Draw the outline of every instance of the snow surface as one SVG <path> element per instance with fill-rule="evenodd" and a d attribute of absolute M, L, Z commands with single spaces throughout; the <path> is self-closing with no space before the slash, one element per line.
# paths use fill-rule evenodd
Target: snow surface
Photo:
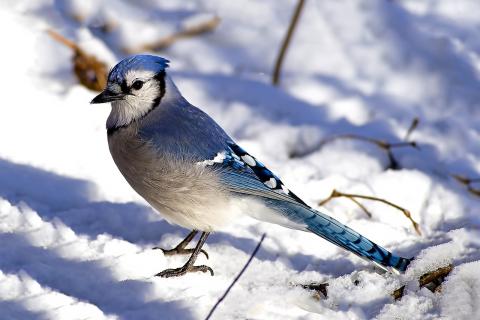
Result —
<path fill-rule="evenodd" d="M 265 231 L 268 236 L 250 267 L 217 310 L 213 319 L 480 319 L 480 201 L 449 175 L 453 174 L 480 177 L 480 37 L 480 2 L 468 0 L 388 1 L 308 1 L 284 64 L 280 88 L 269 85 L 273 63 L 293 9 L 294 1 L 235 1 L 203 0 L 199 1 L 57 0 L 21 1 L 5 0 L 0 5 L 2 52 L 0 62 L 2 95 L 0 141 L 0 319 L 203 319 L 236 275 Z M 315 236 L 244 218 L 224 232 L 213 234 L 206 245 L 215 276 L 194 273 L 178 279 L 163 279 L 152 276 L 165 268 L 182 265 L 186 257 L 166 257 L 153 246 L 172 247 L 189 232 L 165 222 L 126 183 L 109 156 L 104 125 L 110 108 L 88 104 L 95 94 L 79 85 L 71 72 L 71 51 L 50 38 L 44 31 L 52 27 L 111 65 L 122 58 L 122 48 L 136 47 L 215 14 L 223 19 L 215 33 L 181 41 L 159 53 L 171 60 L 170 73 L 186 98 L 213 116 L 247 150 L 275 171 L 290 189 L 314 206 L 334 189 L 383 197 L 411 210 L 423 233 L 419 237 L 401 213 L 380 203 L 362 202 L 374 213 L 371 219 L 347 199 L 337 199 L 326 205 L 336 217 L 399 255 L 418 257 L 403 276 L 376 274 L 371 265 Z M 421 120 L 412 136 L 421 149 L 404 148 L 393 150 L 402 170 L 386 170 L 389 161 L 380 149 L 362 142 L 342 140 L 318 148 L 321 140 L 336 134 L 358 134 L 400 142 L 414 116 Z M 451 261 L 456 267 L 438 294 L 418 288 L 417 277 Z M 330 282 L 328 299 L 317 300 L 293 283 Z M 406 282 L 406 296 L 394 302 L 389 293 Z M 109 34 L 100 30 L 104 23 L 113 29 Z"/>

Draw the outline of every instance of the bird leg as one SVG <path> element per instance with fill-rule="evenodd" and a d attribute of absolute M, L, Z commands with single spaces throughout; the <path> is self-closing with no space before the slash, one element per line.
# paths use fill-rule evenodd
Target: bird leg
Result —
<path fill-rule="evenodd" d="M 152 249 L 159 249 L 163 251 L 164 255 L 168 256 L 172 255 L 183 254 L 191 254 L 193 253 L 195 249 L 186 249 L 185 247 L 191 242 L 198 232 L 197 230 L 192 230 L 183 241 L 178 244 L 175 248 L 167 250 L 160 247 L 155 247 Z M 204 254 L 208 260 L 209 256 L 208 254 L 205 250 L 201 249 L 200 252 Z"/>
<path fill-rule="evenodd" d="M 205 265 L 195 266 L 194 265 L 198 255 L 201 251 L 201 249 L 210 233 L 208 232 L 202 232 L 201 236 L 192 254 L 189 259 L 185 264 L 185 265 L 179 268 L 171 269 L 166 269 L 155 275 L 156 276 L 164 277 L 164 278 L 181 276 L 187 273 L 192 272 L 196 272 L 200 271 L 204 273 L 208 271 L 213 277 L 214 273 L 213 270 L 209 267 Z M 186 240 L 190 241 L 192 239 L 188 240 L 189 237 L 193 238 L 197 232 L 194 230 L 182 243 Z"/>

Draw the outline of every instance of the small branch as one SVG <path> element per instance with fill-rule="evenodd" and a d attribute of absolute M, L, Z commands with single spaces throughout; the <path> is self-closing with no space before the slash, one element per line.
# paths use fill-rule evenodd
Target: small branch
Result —
<path fill-rule="evenodd" d="M 427 273 L 421 276 L 419 280 L 419 284 L 420 288 L 424 287 L 428 288 L 432 292 L 437 292 L 441 289 L 441 285 L 444 280 L 450 273 L 453 269 L 453 265 L 449 265 L 444 267 L 439 268 L 436 270 Z M 397 289 L 391 294 L 394 299 L 398 300 L 404 295 L 405 285 Z"/>
<path fill-rule="evenodd" d="M 453 269 L 453 265 L 450 265 L 436 269 L 436 270 L 423 274 L 419 279 L 419 288 L 425 287 L 432 292 L 439 292 L 441 289 L 441 285 L 445 279 L 450 273 Z M 314 282 L 309 284 L 296 284 L 307 290 L 314 291 L 315 293 L 314 297 L 318 300 L 322 298 L 328 298 L 328 290 L 329 282 L 322 283 L 318 283 Z M 390 294 L 395 300 L 399 300 L 404 294 L 405 288 L 405 284 Z M 358 279 L 355 283 L 355 285 L 359 285 Z"/>
<path fill-rule="evenodd" d="M 243 274 L 257 253 L 261 246 L 266 236 L 266 233 L 264 233 L 258 243 L 248 260 L 247 262 L 224 293 L 212 308 L 209 313 L 205 319 L 206 320 L 210 319 L 216 309 L 219 305 L 226 297 L 230 291 Z"/>
<path fill-rule="evenodd" d="M 296 7 L 293 15 L 286 35 L 284 39 L 277 58 L 275 64 L 274 71 L 272 79 L 272 85 L 279 85 L 280 75 L 282 66 L 285 55 L 291 41 L 292 36 L 296 27 L 305 2 L 304 0 L 299 0 Z"/>
<path fill-rule="evenodd" d="M 98 60 L 93 56 L 88 54 L 72 41 L 64 37 L 58 33 L 52 30 L 47 30 L 47 33 L 54 39 L 60 43 L 68 47 L 74 51 L 74 55 L 72 60 L 73 64 L 73 70 L 80 83 L 89 89 L 96 91 L 101 91 L 105 88 L 107 80 L 107 66 L 102 62 Z"/>
<path fill-rule="evenodd" d="M 328 298 L 327 286 L 328 288 L 329 284 L 327 283 L 312 283 L 308 284 L 301 284 L 300 286 L 304 289 L 316 292 L 314 297 L 318 300 L 320 300 L 322 298 Z"/>
<path fill-rule="evenodd" d="M 58 33 L 52 30 L 47 30 L 47 33 L 54 39 L 60 43 L 68 47 L 74 51 L 81 51 L 77 44 L 76 44 L 72 41 L 68 39 L 67 39 Z"/>
<path fill-rule="evenodd" d="M 409 128 L 406 133 L 405 137 L 404 138 L 405 141 L 408 141 L 412 133 L 417 127 L 419 123 L 419 119 L 420 118 L 416 117 L 412 120 L 412 122 Z"/>
<path fill-rule="evenodd" d="M 221 20 L 219 17 L 216 16 L 211 19 L 186 28 L 166 37 L 151 43 L 142 45 L 136 48 L 125 48 L 123 49 L 126 53 L 131 54 L 148 51 L 156 51 L 164 49 L 170 46 L 175 42 L 181 39 L 192 37 L 213 31 L 219 24 Z"/>
<path fill-rule="evenodd" d="M 419 224 L 411 217 L 410 211 L 406 209 L 387 200 L 373 196 L 369 196 L 357 194 L 351 194 L 340 192 L 334 189 L 329 197 L 319 202 L 319 205 L 322 206 L 330 201 L 335 198 L 344 197 L 349 199 L 359 205 L 361 209 L 367 213 L 367 215 L 371 216 L 370 212 L 362 205 L 361 206 L 355 198 L 357 198 L 375 201 L 381 202 L 385 204 L 395 208 L 402 212 L 405 216 L 412 224 L 414 228 L 418 235 L 421 235 Z"/>
<path fill-rule="evenodd" d="M 460 183 L 466 186 L 467 187 L 467 191 L 476 196 L 480 197 L 480 189 L 473 186 L 473 184 L 480 183 L 480 178 L 470 178 L 463 176 L 455 174 L 451 174 L 452 177 Z"/>
<path fill-rule="evenodd" d="M 363 204 L 362 205 L 359 201 L 352 197 L 348 197 L 348 199 L 349 199 L 353 202 L 364 211 L 366 215 L 370 218 L 372 217 L 372 215 Z"/>
<path fill-rule="evenodd" d="M 375 145 L 386 152 L 389 160 L 389 164 L 388 168 L 393 169 L 400 169 L 400 166 L 395 158 L 391 149 L 398 148 L 410 147 L 414 148 L 419 149 L 418 145 L 415 141 L 411 141 L 392 143 L 382 140 L 354 134 L 345 134 L 343 135 L 339 135 L 328 138 L 322 141 L 319 146 L 321 149 L 325 144 L 341 139 L 346 139 L 357 140 L 367 142 Z"/>

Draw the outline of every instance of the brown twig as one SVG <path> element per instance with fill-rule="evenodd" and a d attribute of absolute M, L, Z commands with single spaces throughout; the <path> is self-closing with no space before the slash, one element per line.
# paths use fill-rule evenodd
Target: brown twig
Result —
<path fill-rule="evenodd" d="M 280 49 L 279 54 L 276 60 L 272 80 L 272 85 L 279 85 L 280 75 L 282 66 L 285 55 L 296 27 L 305 2 L 304 0 L 298 0 L 296 7 L 288 28 L 287 33 L 283 41 Z"/>
<path fill-rule="evenodd" d="M 72 41 L 64 37 L 58 33 L 52 30 L 47 30 L 47 32 L 52 38 L 73 50 L 74 51 L 73 62 L 73 70 L 80 83 L 89 89 L 97 91 L 101 91 L 105 88 L 107 80 L 107 72 L 108 72 L 106 64 L 98 60 L 93 56 L 88 54 Z"/>
<path fill-rule="evenodd" d="M 420 288 L 424 287 L 428 288 L 431 292 L 437 292 L 441 289 L 441 285 L 445 278 L 450 274 L 453 269 L 453 265 L 449 265 L 444 267 L 439 268 L 436 270 L 427 273 L 421 276 L 419 280 L 419 284 Z M 394 299 L 398 300 L 404 295 L 405 285 L 397 289 L 391 294 Z"/>
<path fill-rule="evenodd" d="M 372 215 L 368 210 L 366 207 L 353 197 L 346 197 L 349 199 L 353 202 L 364 211 L 366 215 L 370 218 L 372 217 Z"/>
<path fill-rule="evenodd" d="M 420 118 L 416 117 L 412 120 L 412 122 L 410 126 L 406 133 L 405 138 L 404 136 L 404 141 L 408 141 L 412 133 L 417 127 L 419 123 L 419 119 Z"/>
<path fill-rule="evenodd" d="M 225 298 L 236 283 L 248 267 L 260 248 L 266 236 L 266 233 L 264 233 L 258 243 L 254 250 L 250 256 L 247 262 L 224 293 L 212 308 L 209 313 L 205 319 L 206 320 L 210 319 L 216 309 L 219 305 Z"/>
<path fill-rule="evenodd" d="M 354 134 L 342 134 L 344 135 L 339 135 L 328 138 L 322 141 L 319 146 L 321 148 L 326 144 L 336 140 L 343 139 L 349 139 L 362 141 L 373 144 L 386 152 L 390 163 L 389 164 L 388 168 L 393 169 L 400 169 L 400 165 L 392 153 L 392 149 L 397 148 L 410 147 L 415 148 L 419 148 L 415 141 L 408 141 L 402 142 L 392 143 L 382 140 Z"/>
<path fill-rule="evenodd" d="M 347 198 L 351 200 L 358 205 L 359 205 L 362 210 L 366 212 L 369 217 L 371 217 L 371 213 L 364 206 L 359 204 L 359 202 L 354 198 L 357 198 L 375 201 L 381 202 L 385 204 L 395 208 L 402 212 L 405 216 L 412 224 L 414 228 L 418 235 L 421 235 L 419 224 L 411 217 L 410 211 L 406 209 L 387 200 L 373 196 L 369 196 L 357 194 L 352 194 L 340 192 L 334 189 L 329 197 L 319 202 L 319 205 L 322 206 L 328 202 L 335 198 L 343 197 Z"/>
<path fill-rule="evenodd" d="M 473 184 L 478 183 L 480 183 L 480 178 L 470 178 L 460 175 L 455 174 L 451 174 L 452 177 L 460 183 L 466 186 L 467 187 L 467 191 L 476 196 L 480 197 L 480 189 L 473 186 Z"/>
<path fill-rule="evenodd" d="M 126 53 L 131 54 L 148 51 L 156 51 L 164 49 L 170 46 L 175 42 L 181 39 L 187 38 L 203 34 L 209 32 L 213 31 L 219 24 L 221 20 L 219 17 L 215 16 L 215 17 L 197 24 L 193 26 L 187 27 L 173 34 L 161 39 L 151 43 L 142 45 L 136 48 L 125 48 L 123 49 Z"/>
<path fill-rule="evenodd" d="M 314 297 L 318 300 L 322 298 L 328 298 L 328 294 L 327 287 L 330 285 L 327 283 L 312 283 L 308 284 L 301 284 L 300 286 L 304 289 L 312 291 L 316 292 Z"/>
<path fill-rule="evenodd" d="M 424 274 L 418 279 L 420 288 L 425 287 L 432 292 L 439 292 L 441 289 L 441 285 L 445 279 L 451 272 L 453 269 L 453 265 L 449 265 Z M 322 283 L 318 283 L 314 282 L 309 284 L 297 284 L 297 286 L 300 286 L 305 289 L 315 292 L 314 298 L 318 300 L 322 298 L 328 298 L 328 290 L 329 282 Z M 394 291 L 391 295 L 395 300 L 399 300 L 404 294 L 405 289 L 405 285 L 404 285 Z M 355 286 L 359 284 L 358 279 L 355 283 Z"/>
<path fill-rule="evenodd" d="M 68 47 L 74 51 L 81 51 L 77 44 L 76 44 L 72 41 L 64 37 L 58 33 L 52 30 L 47 30 L 47 32 L 52 38 Z"/>

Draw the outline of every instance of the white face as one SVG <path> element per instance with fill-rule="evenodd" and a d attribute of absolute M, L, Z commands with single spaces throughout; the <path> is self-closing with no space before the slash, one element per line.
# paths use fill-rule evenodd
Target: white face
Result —
<path fill-rule="evenodd" d="M 112 82 L 108 82 L 106 90 L 114 94 L 123 95 L 122 99 L 112 101 L 112 109 L 107 122 L 107 128 L 113 128 L 127 125 L 133 121 L 142 117 L 152 109 L 155 103 L 158 103 L 162 94 L 160 81 L 155 77 L 155 73 L 151 71 L 141 70 L 131 70 L 126 73 L 122 83 Z"/>
<path fill-rule="evenodd" d="M 129 102 L 140 104 L 143 102 L 153 102 L 160 94 L 160 89 L 158 81 L 154 78 L 155 74 L 151 71 L 135 70 L 131 70 L 126 73 L 125 78 L 126 85 L 129 89 L 130 94 L 125 97 L 131 101 Z"/>

